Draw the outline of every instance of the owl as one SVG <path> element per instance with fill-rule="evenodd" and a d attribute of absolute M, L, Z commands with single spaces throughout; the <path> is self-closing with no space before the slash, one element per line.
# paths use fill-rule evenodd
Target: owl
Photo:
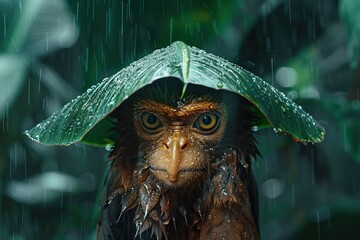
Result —
<path fill-rule="evenodd" d="M 103 206 L 98 227 L 98 239 L 258 239 L 257 211 L 258 207 L 256 185 L 251 169 L 251 162 L 259 155 L 252 132 L 251 124 L 256 117 L 252 110 L 252 104 L 245 99 L 231 92 L 215 90 L 203 86 L 193 85 L 188 86 L 186 94 L 182 96 L 183 85 L 178 79 L 164 78 L 138 91 L 113 112 L 112 116 L 116 121 L 116 126 L 113 130 L 117 135 L 116 143 L 109 157 L 111 167 L 106 180 Z"/>

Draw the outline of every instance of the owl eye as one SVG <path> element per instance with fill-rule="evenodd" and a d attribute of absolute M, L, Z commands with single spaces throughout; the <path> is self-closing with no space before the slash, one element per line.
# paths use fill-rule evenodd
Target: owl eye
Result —
<path fill-rule="evenodd" d="M 140 115 L 140 119 L 141 125 L 143 128 L 145 130 L 152 133 L 157 131 L 161 126 L 162 128 L 162 124 L 158 117 L 152 113 L 144 113 Z"/>
<path fill-rule="evenodd" d="M 199 130 L 203 132 L 210 133 L 214 131 L 218 128 L 220 121 L 219 122 L 219 117 L 217 114 L 213 113 L 203 113 L 205 114 L 201 114 L 196 120 L 193 126 L 194 127 Z"/>

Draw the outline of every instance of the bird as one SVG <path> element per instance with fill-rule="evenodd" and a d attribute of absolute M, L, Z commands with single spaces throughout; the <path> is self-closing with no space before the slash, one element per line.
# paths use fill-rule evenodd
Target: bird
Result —
<path fill-rule="evenodd" d="M 251 168 L 252 162 L 260 156 L 252 127 L 257 118 L 253 104 L 243 97 L 233 92 L 205 87 L 201 85 L 189 84 L 184 92 L 184 83 L 174 77 L 164 77 L 140 89 L 128 98 L 110 114 L 115 126 L 112 130 L 116 135 L 116 140 L 107 160 L 110 167 L 105 180 L 99 220 L 97 226 L 97 239 L 201 239 L 259 239 L 258 212 L 258 197 L 256 181 Z"/>

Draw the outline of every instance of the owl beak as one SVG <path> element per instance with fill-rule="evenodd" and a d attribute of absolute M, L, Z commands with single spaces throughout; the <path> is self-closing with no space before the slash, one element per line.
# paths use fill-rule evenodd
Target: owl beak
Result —
<path fill-rule="evenodd" d="M 182 160 L 183 151 L 188 147 L 188 142 L 186 138 L 182 137 L 173 137 L 168 139 L 168 141 L 164 143 L 165 146 L 169 152 L 169 159 L 170 163 L 167 168 L 166 170 L 168 174 L 168 180 L 172 182 L 176 182 L 178 179 L 178 175 L 180 171 L 180 164 Z"/>

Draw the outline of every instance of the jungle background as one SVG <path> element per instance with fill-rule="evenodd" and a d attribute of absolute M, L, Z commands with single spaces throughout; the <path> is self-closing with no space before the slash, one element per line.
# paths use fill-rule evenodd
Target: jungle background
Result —
<path fill-rule="evenodd" d="M 185 0 L 168 1 L 160 0 L 147 1 L 143 0 L 73 0 L 0 0 L 0 239 L 95 239 L 95 230 L 99 209 L 99 200 L 107 167 L 106 160 L 109 150 L 84 145 L 80 143 L 67 147 L 47 147 L 32 142 L 23 132 L 49 116 L 88 88 L 156 49 L 168 46 L 173 41 L 180 40 L 231 61 L 258 75 L 284 93 L 311 114 L 326 130 L 324 142 L 314 145 L 296 144 L 289 136 L 277 135 L 270 129 L 255 132 L 262 157 L 252 166 L 258 181 L 260 201 L 260 226 L 262 239 L 273 240 L 284 239 L 358 239 L 360 235 L 360 48 L 360 0 L 213 0 L 209 1 Z"/>

